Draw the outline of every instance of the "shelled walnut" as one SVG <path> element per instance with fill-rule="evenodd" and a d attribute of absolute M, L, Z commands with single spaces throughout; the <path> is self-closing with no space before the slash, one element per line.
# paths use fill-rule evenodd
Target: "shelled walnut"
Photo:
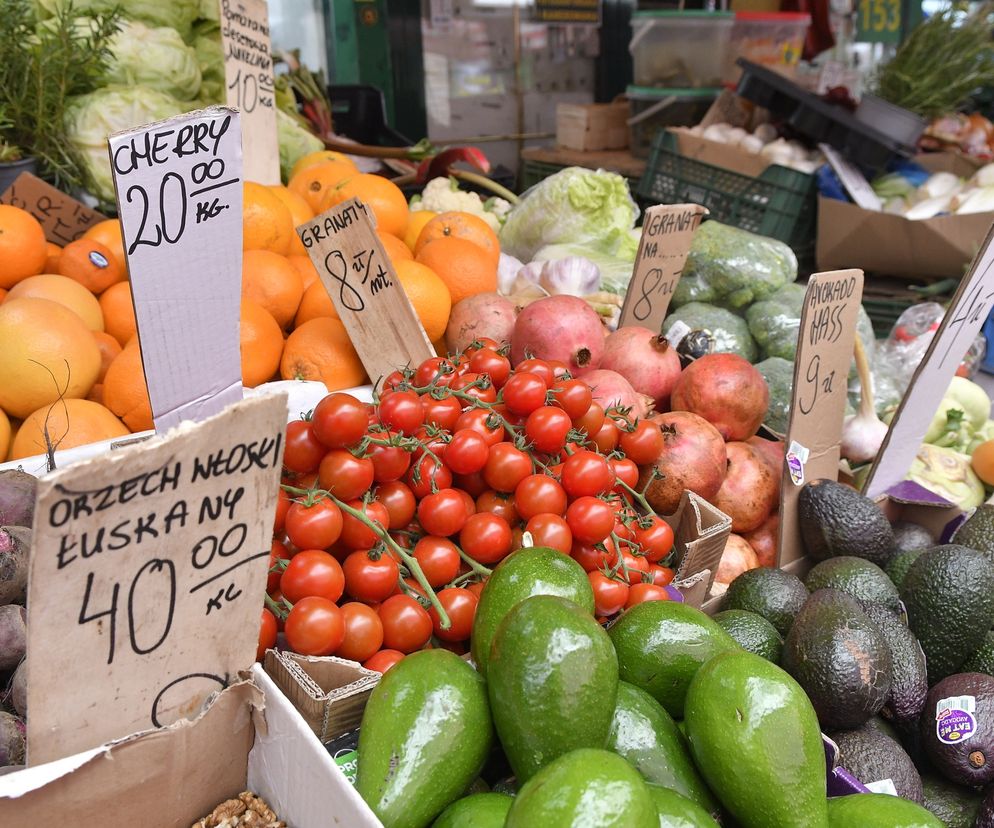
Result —
<path fill-rule="evenodd" d="M 287 828 L 286 823 L 278 818 L 263 799 L 251 792 L 245 790 L 235 799 L 230 799 L 217 806 L 212 813 L 193 824 L 192 828 Z"/>

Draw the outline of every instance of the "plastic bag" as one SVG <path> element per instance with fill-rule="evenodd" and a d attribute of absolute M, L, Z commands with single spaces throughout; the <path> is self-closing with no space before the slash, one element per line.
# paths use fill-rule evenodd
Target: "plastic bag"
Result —
<path fill-rule="evenodd" d="M 792 389 L 794 369 L 794 363 L 779 357 L 771 357 L 756 364 L 756 368 L 766 380 L 769 388 L 770 398 L 768 410 L 764 423 L 767 427 L 779 434 L 786 434 L 790 408 L 792 400 Z"/>
<path fill-rule="evenodd" d="M 662 325 L 662 332 L 665 336 L 676 322 L 684 322 L 692 330 L 704 330 L 710 334 L 714 343 L 714 353 L 736 353 L 751 362 L 755 362 L 758 355 L 758 349 L 745 320 L 725 309 L 702 303 L 693 302 L 683 306 L 667 316 Z"/>

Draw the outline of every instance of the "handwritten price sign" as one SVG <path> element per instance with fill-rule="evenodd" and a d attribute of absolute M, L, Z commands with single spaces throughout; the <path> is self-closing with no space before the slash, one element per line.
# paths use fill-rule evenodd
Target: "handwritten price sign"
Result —
<path fill-rule="evenodd" d="M 42 225 L 47 241 L 63 246 L 80 238 L 88 229 L 106 218 L 100 213 L 89 208 L 30 173 L 22 173 L 0 197 L 0 203 L 18 207 L 31 213 Z"/>

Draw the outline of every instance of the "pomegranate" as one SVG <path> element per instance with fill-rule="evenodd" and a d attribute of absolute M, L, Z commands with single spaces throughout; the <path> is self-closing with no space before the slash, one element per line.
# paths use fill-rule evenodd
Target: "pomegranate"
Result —
<path fill-rule="evenodd" d="M 745 539 L 737 534 L 731 533 L 726 541 L 726 545 L 716 572 L 712 589 L 712 594 L 722 594 L 726 591 L 729 584 L 741 573 L 760 566 L 756 553 Z"/>
<path fill-rule="evenodd" d="M 530 355 L 540 359 L 559 360 L 565 363 L 572 374 L 578 377 L 599 367 L 604 349 L 604 329 L 599 316 L 585 300 L 569 295 L 554 295 L 533 302 L 520 312 L 515 323 L 511 339 L 511 361 L 515 366 Z"/>
<path fill-rule="evenodd" d="M 725 478 L 719 491 L 713 501 L 714 505 L 732 519 L 732 531 L 739 533 L 748 532 L 758 528 L 777 504 L 778 496 L 776 481 L 767 461 L 755 448 L 747 443 L 733 441 L 726 444 L 727 466 Z"/>
<path fill-rule="evenodd" d="M 753 549 L 759 561 L 760 566 L 771 567 L 777 567 L 777 550 L 779 526 L 779 512 L 774 512 L 756 529 L 743 535 L 745 539 Z"/>
<path fill-rule="evenodd" d="M 690 364 L 681 374 L 672 392 L 671 403 L 673 410 L 689 411 L 699 415 L 714 425 L 726 440 L 743 441 L 754 435 L 765 417 L 769 402 L 769 390 L 765 379 L 754 366 L 736 353 L 707 354 Z"/>
<path fill-rule="evenodd" d="M 681 369 L 679 356 L 666 339 L 646 328 L 635 326 L 625 326 L 610 334 L 604 342 L 604 353 L 600 363 L 601 368 L 616 371 L 628 380 L 636 391 L 649 397 L 654 401 L 656 409 L 660 411 L 668 410 L 672 391 L 679 377 Z"/>
<path fill-rule="evenodd" d="M 657 513 L 670 516 L 676 511 L 685 490 L 689 490 L 708 500 L 713 499 L 720 489 L 726 473 L 727 460 L 724 443 L 719 432 L 704 419 L 690 412 L 671 412 L 654 416 L 651 421 L 660 427 L 664 440 L 664 446 L 655 462 L 650 466 L 642 467 L 639 483 L 640 489 L 649 484 L 646 493 L 647 500 Z M 649 482 L 653 466 L 661 476 Z"/>
<path fill-rule="evenodd" d="M 597 369 L 584 374 L 582 380 L 592 389 L 592 398 L 599 403 L 606 409 L 612 406 L 631 410 L 631 417 L 644 417 L 651 406 L 652 400 L 638 393 L 624 376 L 612 370 Z"/>
<path fill-rule="evenodd" d="M 486 337 L 493 339 L 501 344 L 510 341 L 516 318 L 515 306 L 508 299 L 494 292 L 486 292 L 469 297 L 458 302 L 452 309 L 445 335 L 446 345 L 450 353 L 462 353 L 475 339 Z"/>

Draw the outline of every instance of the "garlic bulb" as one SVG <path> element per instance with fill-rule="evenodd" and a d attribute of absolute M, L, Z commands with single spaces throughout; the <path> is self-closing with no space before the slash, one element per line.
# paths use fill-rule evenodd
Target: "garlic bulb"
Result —
<path fill-rule="evenodd" d="M 861 339 L 857 334 L 854 346 L 856 365 L 861 387 L 861 396 L 859 409 L 857 413 L 846 418 L 843 424 L 841 443 L 841 455 L 852 463 L 857 464 L 868 462 L 876 456 L 888 431 L 888 427 L 877 416 L 874 405 L 871 372 Z"/>

